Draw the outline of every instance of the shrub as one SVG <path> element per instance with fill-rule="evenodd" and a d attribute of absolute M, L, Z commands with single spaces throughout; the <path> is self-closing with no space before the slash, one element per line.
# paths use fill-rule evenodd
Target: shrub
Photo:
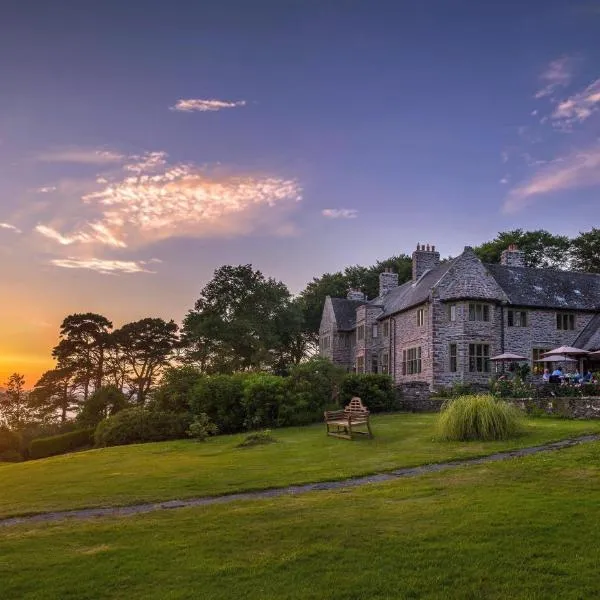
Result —
<path fill-rule="evenodd" d="M 233 375 L 217 375 L 203 378 L 194 386 L 190 400 L 191 412 L 195 415 L 206 414 L 212 422 L 216 424 L 221 433 L 234 433 L 244 430 L 244 410 L 243 406 L 244 388 L 244 382 L 249 375 L 235 374 Z"/>
<path fill-rule="evenodd" d="M 343 401 L 345 405 L 352 397 L 356 396 L 360 397 L 364 405 L 372 412 L 394 411 L 397 407 L 397 403 L 393 386 L 393 381 L 390 376 L 381 374 L 349 374 L 344 379 L 341 387 Z"/>
<path fill-rule="evenodd" d="M 278 424 L 283 426 L 308 424 L 322 419 L 324 410 L 331 408 L 340 408 L 340 402 L 339 393 L 341 384 L 345 376 L 345 371 L 327 359 L 318 357 L 290 368 L 289 375 L 285 380 L 287 391 L 279 412 Z"/>
<path fill-rule="evenodd" d="M 16 462 L 22 460 L 21 449 L 21 436 L 17 433 L 4 426 L 0 426 L 0 462 Z"/>
<path fill-rule="evenodd" d="M 205 413 L 196 416 L 190 425 L 187 434 L 198 441 L 204 441 L 208 436 L 217 435 L 218 433 L 218 428 L 215 424 L 211 422 L 209 418 Z"/>
<path fill-rule="evenodd" d="M 438 398 L 455 398 L 460 396 L 467 395 L 473 393 L 473 389 L 471 385 L 472 384 L 460 382 L 453 382 L 450 386 L 442 387 L 438 388 L 432 396 Z"/>
<path fill-rule="evenodd" d="M 439 438 L 448 441 L 470 441 L 474 440 L 485 441 L 509 439 L 518 435 L 521 429 L 521 414 L 516 407 L 489 395 L 469 395 L 450 400 L 445 403 L 439 416 L 437 425 Z"/>
<path fill-rule="evenodd" d="M 244 439 L 237 447 L 250 447 L 258 445 L 264 445 L 277 442 L 277 441 L 272 435 L 270 430 L 266 428 L 266 430 L 254 432 L 247 435 Z"/>
<path fill-rule="evenodd" d="M 149 407 L 152 410 L 180 413 L 190 411 L 195 386 L 202 380 L 204 376 L 197 368 L 190 366 L 183 366 L 170 368 L 166 371 L 159 387 L 152 392 Z"/>
<path fill-rule="evenodd" d="M 285 400 L 287 389 L 284 378 L 274 375 L 259 373 L 247 377 L 244 382 L 243 389 L 244 426 L 248 429 L 254 429 L 277 426 L 280 408 Z"/>
<path fill-rule="evenodd" d="M 128 400 L 121 390 L 115 386 L 105 386 L 100 388 L 92 394 L 84 404 L 82 409 L 77 419 L 82 425 L 95 428 L 103 419 L 116 414 L 128 406 Z"/>
<path fill-rule="evenodd" d="M 33 439 L 29 447 L 28 454 L 30 459 L 38 459 L 70 452 L 76 450 L 92 447 L 93 444 L 94 428 L 87 428 L 72 431 L 67 433 L 50 437 Z"/>
<path fill-rule="evenodd" d="M 148 442 L 152 442 L 184 438 L 191 422 L 191 416 L 187 413 L 180 414 L 160 411 L 152 411 L 138 407 L 123 410 L 117 414 L 102 421 L 97 427 L 94 435 L 96 446 L 109 446 Z"/>

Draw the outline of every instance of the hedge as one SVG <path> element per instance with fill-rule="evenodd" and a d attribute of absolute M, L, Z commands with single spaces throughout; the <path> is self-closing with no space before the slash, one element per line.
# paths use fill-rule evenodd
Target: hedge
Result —
<path fill-rule="evenodd" d="M 30 459 L 38 459 L 61 454 L 93 446 L 93 442 L 94 428 L 87 428 L 81 429 L 55 436 L 34 439 L 29 445 L 28 454 Z"/>
<path fill-rule="evenodd" d="M 397 409 L 397 403 L 392 379 L 390 376 L 381 374 L 349 374 L 344 379 L 341 386 L 343 404 L 347 404 L 352 397 L 356 396 L 360 397 L 364 405 L 372 412 L 389 412 Z"/>

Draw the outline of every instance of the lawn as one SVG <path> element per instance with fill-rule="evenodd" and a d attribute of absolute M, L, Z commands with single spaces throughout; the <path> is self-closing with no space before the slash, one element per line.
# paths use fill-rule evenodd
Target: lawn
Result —
<path fill-rule="evenodd" d="M 600 527 L 600 443 L 589 443 L 573 448 L 500 463 L 494 463 L 348 490 L 154 513 L 142 516 L 10 527 L 0 533 L 0 586 L 3 598 L 27 600 L 101 600 L 126 598 L 130 600 L 220 599 L 243 598 L 247 600 L 432 598 L 481 599 L 579 599 L 599 597 Z"/>
<path fill-rule="evenodd" d="M 563 420 L 544 418 L 527 420 L 526 434 L 510 442 L 464 443 L 437 442 L 433 438 L 434 414 L 396 414 L 375 417 L 372 421 L 376 439 L 350 442 L 325 436 L 323 425 L 276 430 L 274 434 L 279 443 L 249 448 L 236 448 L 243 436 L 220 436 L 204 443 L 181 441 L 101 449 L 31 462 L 0 466 L 0 517 L 20 515 L 55 510 L 115 505 L 220 494 L 357 476 L 402 467 L 488 454 L 505 449 L 529 446 L 590 432 L 600 432 L 600 422 Z"/>

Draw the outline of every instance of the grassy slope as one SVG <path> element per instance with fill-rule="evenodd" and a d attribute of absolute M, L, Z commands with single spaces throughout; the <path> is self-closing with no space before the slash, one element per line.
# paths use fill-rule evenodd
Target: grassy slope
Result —
<path fill-rule="evenodd" d="M 222 436 L 203 443 L 185 441 L 131 446 L 90 451 L 0 467 L 0 516 L 94 506 L 119 505 L 141 502 L 217 494 L 354 476 L 401 467 L 492 453 L 503 449 L 528 446 L 600 429 L 600 422 L 541 419 L 527 421 L 527 435 L 511 442 L 463 443 L 441 443 L 433 440 L 434 415 L 397 414 L 374 418 L 375 439 L 351 442 L 325 437 L 323 425 L 274 431 L 280 443 L 244 449 L 235 448 L 243 436 Z"/>
<path fill-rule="evenodd" d="M 4 597 L 24 600 L 187 599 L 322 599 L 447 598 L 466 599 L 559 598 L 564 599 L 597 598 L 600 594 L 597 566 L 600 560 L 598 505 L 600 501 L 600 444 L 595 443 L 557 452 L 355 489 L 166 512 L 137 517 L 10 528 L 0 533 L 0 586 Z"/>

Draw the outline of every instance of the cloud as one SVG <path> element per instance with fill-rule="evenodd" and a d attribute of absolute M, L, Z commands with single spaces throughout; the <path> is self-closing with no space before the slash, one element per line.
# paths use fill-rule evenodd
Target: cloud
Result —
<path fill-rule="evenodd" d="M 92 165 L 103 165 L 112 164 L 123 161 L 126 157 L 119 153 L 110 150 L 100 149 L 78 148 L 71 148 L 67 149 L 58 149 L 45 152 L 38 155 L 37 159 L 44 162 L 69 163 Z"/>
<path fill-rule="evenodd" d="M 568 86 L 572 79 L 574 73 L 575 61 L 572 57 L 564 56 L 551 61 L 539 78 L 545 85 L 535 93 L 535 98 L 541 98 L 552 95 L 561 88 Z"/>
<path fill-rule="evenodd" d="M 504 212 L 509 213 L 517 212 L 534 202 L 536 196 L 544 195 L 563 190 L 600 185 L 600 146 L 595 146 L 588 150 L 577 152 L 567 157 L 561 157 L 544 165 L 526 182 L 511 190 L 505 201 L 503 208 Z"/>
<path fill-rule="evenodd" d="M 557 128 L 565 130 L 570 130 L 571 126 L 576 123 L 581 123 L 593 115 L 600 107 L 600 79 L 597 79 L 582 91 L 574 95 L 559 103 L 550 117 Z"/>
<path fill-rule="evenodd" d="M 508 184 L 509 182 L 509 177 L 507 176 L 505 176 L 499 180 L 499 183 L 502 184 Z"/>
<path fill-rule="evenodd" d="M 170 107 L 171 110 L 186 112 L 191 112 L 195 111 L 202 112 L 215 112 L 223 109 L 241 107 L 246 106 L 246 100 L 234 101 L 226 101 L 214 99 L 179 99 L 174 106 Z"/>
<path fill-rule="evenodd" d="M 0 221 L 0 229 L 3 229 L 12 231 L 19 234 L 23 232 L 20 229 L 15 226 L 8 223 L 1 223 Z"/>
<path fill-rule="evenodd" d="M 358 210 L 354 209 L 324 209 L 321 213 L 324 217 L 328 218 L 337 219 L 343 218 L 344 219 L 349 219 L 356 218 L 358 214 Z"/>
<path fill-rule="evenodd" d="M 151 261 L 128 261 L 99 259 L 95 258 L 85 259 L 81 259 L 70 257 L 66 259 L 54 259 L 50 261 L 54 266 L 71 269 L 83 269 L 92 270 L 102 274 L 114 274 L 123 273 L 127 274 L 136 273 L 155 273 L 144 266 L 150 262 L 161 262 L 157 259 L 151 259 Z"/>
<path fill-rule="evenodd" d="M 62 245 L 95 244 L 122 248 L 141 245 L 173 237 L 224 237 L 261 231 L 276 232 L 285 230 L 280 217 L 301 199 L 301 188 L 295 180 L 255 174 L 233 174 L 221 170 L 208 170 L 188 164 L 168 164 L 166 152 L 153 152 L 133 157 L 131 162 L 123 166 L 125 173 L 100 184 L 100 189 L 83 195 L 79 204 L 70 210 L 63 209 L 60 221 L 39 224 L 35 230 Z M 71 214 L 70 222 L 63 216 Z"/>
<path fill-rule="evenodd" d="M 46 186 L 38 188 L 37 189 L 36 191 L 39 193 L 49 193 L 53 192 L 57 190 L 57 187 L 55 186 Z"/>

